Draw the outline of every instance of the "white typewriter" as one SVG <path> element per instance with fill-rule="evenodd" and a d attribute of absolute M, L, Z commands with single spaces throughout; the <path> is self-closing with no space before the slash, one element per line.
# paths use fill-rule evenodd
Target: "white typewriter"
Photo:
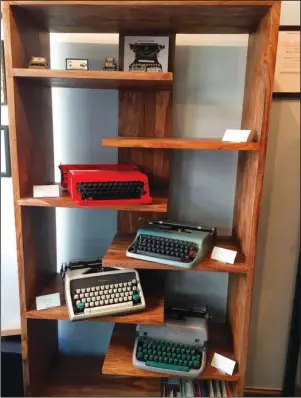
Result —
<path fill-rule="evenodd" d="M 138 272 L 133 269 L 116 269 L 104 270 L 99 259 L 93 260 L 85 260 L 73 261 L 69 263 L 65 270 L 65 296 L 70 320 L 77 320 L 108 315 L 124 314 L 144 310 L 145 308 L 145 300 L 141 286 Z"/>

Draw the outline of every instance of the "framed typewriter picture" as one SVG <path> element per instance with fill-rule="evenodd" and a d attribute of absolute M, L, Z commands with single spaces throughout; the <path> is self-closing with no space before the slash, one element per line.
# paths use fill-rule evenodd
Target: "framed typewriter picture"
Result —
<path fill-rule="evenodd" d="M 281 26 L 279 29 L 278 45 L 276 62 L 274 86 L 273 94 L 273 98 L 300 98 L 300 26 Z"/>
<path fill-rule="evenodd" d="M 124 47 L 123 52 L 124 56 L 123 63 L 123 70 L 137 72 L 137 71 L 146 72 L 168 72 L 169 52 L 169 37 L 155 36 L 124 36 Z"/>
<path fill-rule="evenodd" d="M 7 105 L 7 99 L 6 86 L 5 67 L 4 48 L 4 42 L 5 41 L 1 40 L 1 105 Z"/>
<path fill-rule="evenodd" d="M 11 177 L 11 169 L 10 156 L 9 137 L 9 133 L 8 126 L 1 126 L 1 177 Z"/>

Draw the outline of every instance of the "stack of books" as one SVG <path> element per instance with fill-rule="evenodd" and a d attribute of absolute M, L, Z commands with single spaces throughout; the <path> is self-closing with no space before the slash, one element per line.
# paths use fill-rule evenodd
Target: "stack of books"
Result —
<path fill-rule="evenodd" d="M 161 397 L 232 397 L 233 395 L 231 386 L 228 382 L 224 381 L 210 380 L 194 380 L 180 379 L 166 378 L 162 379 L 161 392 Z"/>

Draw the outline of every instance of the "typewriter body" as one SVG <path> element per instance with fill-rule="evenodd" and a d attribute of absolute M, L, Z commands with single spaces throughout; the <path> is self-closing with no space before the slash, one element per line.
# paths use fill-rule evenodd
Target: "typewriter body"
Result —
<path fill-rule="evenodd" d="M 136 331 L 136 336 L 132 359 L 134 366 L 139 369 L 178 376 L 197 378 L 203 373 L 206 365 L 208 341 L 208 332 L 207 317 L 202 317 L 189 315 L 181 316 L 176 319 L 169 319 L 164 325 L 160 326 L 138 325 Z"/>
<path fill-rule="evenodd" d="M 163 72 L 162 66 L 158 60 L 158 55 L 161 50 L 166 47 L 157 43 L 144 43 L 139 43 L 129 44 L 130 48 L 135 54 L 135 60 L 130 64 L 129 69 L 131 71 L 154 72 Z"/>
<path fill-rule="evenodd" d="M 61 175 L 61 182 L 62 186 L 67 188 L 71 197 L 80 205 L 93 205 L 128 204 L 148 204 L 152 202 L 150 194 L 149 183 L 147 175 L 141 171 L 134 165 L 60 165 Z"/>
<path fill-rule="evenodd" d="M 145 300 L 141 286 L 138 272 L 133 269 L 120 269 L 111 271 L 104 271 L 94 266 L 97 261 L 85 260 L 71 262 L 66 270 L 64 279 L 65 281 L 65 295 L 69 316 L 72 321 L 109 315 L 124 314 L 145 310 Z"/>
<path fill-rule="evenodd" d="M 127 249 L 126 254 L 129 257 L 180 267 L 190 268 L 204 260 L 212 248 L 216 234 L 216 228 L 209 228 L 198 226 L 181 225 L 177 223 L 166 221 L 152 221 L 146 226 L 139 229 L 133 242 Z"/>

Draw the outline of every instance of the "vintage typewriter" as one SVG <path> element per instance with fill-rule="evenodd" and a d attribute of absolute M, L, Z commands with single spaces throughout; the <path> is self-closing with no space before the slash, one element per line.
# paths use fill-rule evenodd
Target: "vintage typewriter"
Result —
<path fill-rule="evenodd" d="M 207 325 L 208 313 L 206 306 L 200 314 L 190 313 L 188 311 L 172 310 L 173 316 L 167 319 L 166 323 L 161 326 L 138 325 L 136 331 L 136 335 L 132 359 L 134 366 L 139 369 L 178 376 L 197 378 L 201 375 L 205 368 L 207 355 L 208 343 L 208 329 Z"/>
<path fill-rule="evenodd" d="M 121 204 L 148 204 L 152 202 L 149 185 L 148 176 L 144 173 L 135 165 L 60 165 L 61 175 L 61 185 L 68 190 L 71 197 L 80 205 L 100 205 Z"/>
<path fill-rule="evenodd" d="M 158 55 L 161 50 L 166 46 L 151 42 L 149 43 L 144 43 L 139 43 L 129 44 L 130 48 L 135 54 L 135 59 L 129 66 L 129 71 L 156 72 L 163 72 L 162 65 L 158 62 Z"/>
<path fill-rule="evenodd" d="M 92 259 L 90 260 L 84 260 L 72 261 L 67 265 L 64 266 L 62 271 L 64 276 L 65 290 L 65 295 L 69 316 L 72 321 L 101 316 L 131 313 L 145 309 L 145 301 L 138 273 L 135 269 L 103 269 L 101 259 Z"/>
<path fill-rule="evenodd" d="M 212 248 L 216 235 L 216 228 L 208 228 L 200 226 L 192 226 L 179 224 L 175 222 L 163 221 L 152 221 L 146 226 L 139 229 L 133 242 L 128 248 L 126 252 L 126 256 L 148 261 L 156 262 L 169 265 L 190 268 L 204 260 Z"/>

